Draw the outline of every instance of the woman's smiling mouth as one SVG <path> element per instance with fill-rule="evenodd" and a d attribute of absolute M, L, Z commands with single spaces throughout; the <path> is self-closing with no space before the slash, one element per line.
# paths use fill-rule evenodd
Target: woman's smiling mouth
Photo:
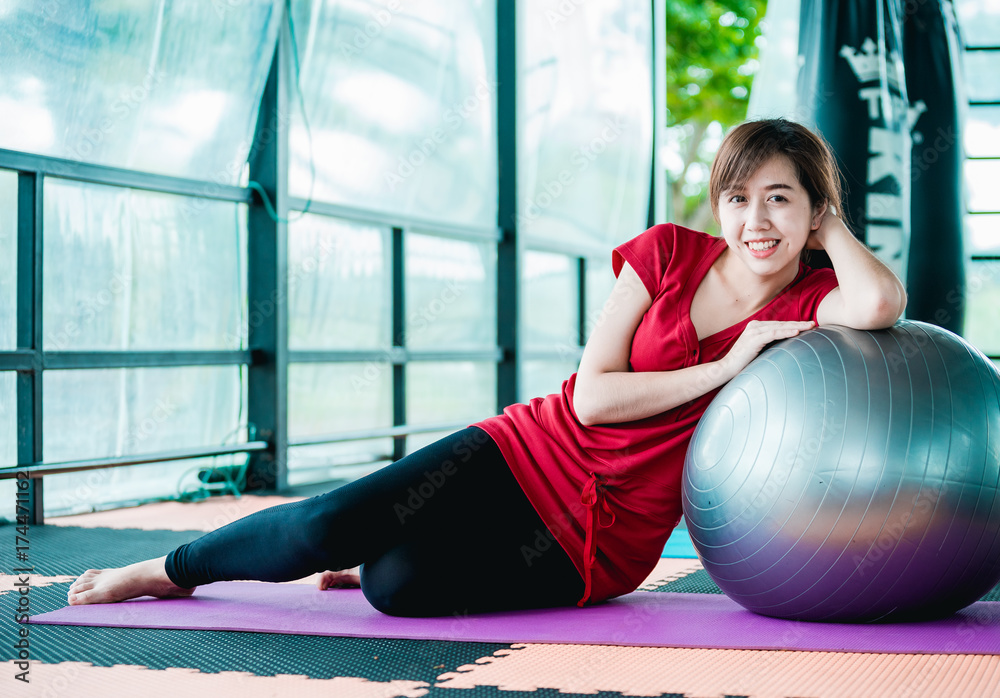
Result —
<path fill-rule="evenodd" d="M 751 254 L 752 255 L 757 258 L 765 258 L 773 254 L 778 245 L 778 241 L 773 239 L 761 240 L 747 242 L 746 244 Z"/>

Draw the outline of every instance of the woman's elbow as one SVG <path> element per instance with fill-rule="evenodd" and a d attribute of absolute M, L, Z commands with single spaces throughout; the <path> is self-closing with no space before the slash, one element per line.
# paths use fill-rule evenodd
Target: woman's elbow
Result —
<path fill-rule="evenodd" d="M 853 322 L 849 323 L 856 329 L 869 330 L 885 329 L 892 326 L 902 315 L 905 309 L 907 300 L 905 290 L 900 288 L 879 295 L 854 314 Z"/>
<path fill-rule="evenodd" d="M 586 395 L 581 396 L 580 391 L 577 389 L 573 397 L 573 411 L 578 421 L 584 426 L 588 427 L 600 423 L 597 409 L 592 400 L 588 399 Z"/>
<path fill-rule="evenodd" d="M 907 295 L 905 289 L 902 284 L 897 281 L 895 285 L 883 294 L 877 305 L 879 319 L 881 327 L 886 328 L 891 327 L 895 322 L 901 318 L 905 310 L 907 303 Z"/>
<path fill-rule="evenodd" d="M 593 383 L 594 377 L 578 374 L 573 396 L 573 411 L 578 421 L 584 426 L 593 426 L 604 422 L 601 410 L 601 405 L 597 397 Z"/>

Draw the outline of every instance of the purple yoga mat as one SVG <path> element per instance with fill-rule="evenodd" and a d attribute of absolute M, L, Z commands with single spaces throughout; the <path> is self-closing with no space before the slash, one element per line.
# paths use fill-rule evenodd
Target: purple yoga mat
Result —
<path fill-rule="evenodd" d="M 724 596 L 715 594 L 637 592 L 588 608 L 564 608 L 419 619 L 390 617 L 372 609 L 359 589 L 320 591 L 313 586 L 243 582 L 223 582 L 200 588 L 191 598 L 160 600 L 147 597 L 117 604 L 73 606 L 31 617 L 30 623 L 124 627 L 245 631 L 311 635 L 514 643 L 553 643 L 712 648 L 841 651 L 896 653 L 955 653 L 992 654 L 1000 652 L 1000 602 L 979 602 L 946 620 L 901 624 L 867 625 L 796 622 L 757 616 Z"/>

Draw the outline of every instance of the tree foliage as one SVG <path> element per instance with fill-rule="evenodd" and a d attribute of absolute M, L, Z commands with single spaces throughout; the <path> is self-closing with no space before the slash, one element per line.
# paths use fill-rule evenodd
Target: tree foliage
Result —
<path fill-rule="evenodd" d="M 758 39 L 767 0 L 688 0 L 666 2 L 666 36 L 667 124 L 677 151 L 669 168 L 673 221 L 699 229 L 707 229 L 711 223 L 711 208 L 707 199 L 708 169 L 722 132 L 746 118 L 750 87 L 757 67 Z"/>

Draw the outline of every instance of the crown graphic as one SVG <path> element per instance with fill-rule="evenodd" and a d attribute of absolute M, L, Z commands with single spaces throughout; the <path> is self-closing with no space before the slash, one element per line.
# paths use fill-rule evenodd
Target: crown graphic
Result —
<path fill-rule="evenodd" d="M 841 48 L 839 54 L 848 61 L 859 82 L 865 83 L 879 80 L 880 66 L 880 60 L 882 53 L 882 47 L 869 37 L 863 41 L 860 53 L 845 44 Z M 895 52 L 890 52 L 890 69 L 887 76 L 890 84 L 898 87 L 899 83 L 895 68 L 898 58 Z"/>

